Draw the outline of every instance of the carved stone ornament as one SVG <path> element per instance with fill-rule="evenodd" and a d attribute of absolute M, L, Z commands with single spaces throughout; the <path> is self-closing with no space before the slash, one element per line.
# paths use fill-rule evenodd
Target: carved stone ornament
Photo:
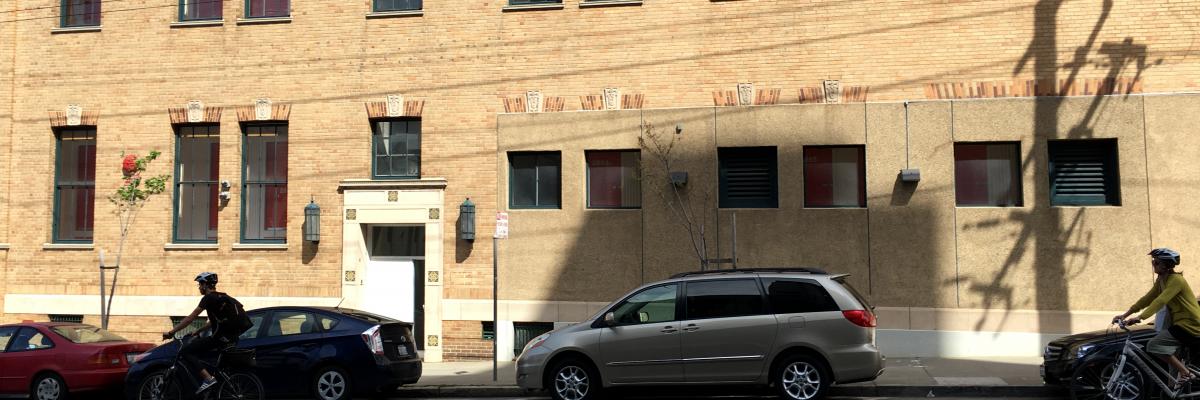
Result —
<path fill-rule="evenodd" d="M 356 209 L 348 209 L 346 212 L 346 219 L 349 220 L 355 220 L 356 218 Z"/>
<path fill-rule="evenodd" d="M 403 115 L 404 105 L 403 96 L 397 94 L 387 95 L 386 108 L 386 113 L 387 117 L 399 117 Z"/>
<path fill-rule="evenodd" d="M 439 345 L 439 339 L 438 335 L 428 335 L 427 338 L 426 342 L 427 346 L 434 347 L 438 347 Z"/>
<path fill-rule="evenodd" d="M 541 92 L 536 90 L 532 91 L 527 91 L 527 112 L 542 112 L 543 106 L 543 98 Z"/>
<path fill-rule="evenodd" d="M 353 282 L 357 280 L 356 277 L 356 271 L 351 270 L 349 271 L 345 271 L 345 275 L 344 280 L 347 282 Z"/>
<path fill-rule="evenodd" d="M 435 283 L 439 282 L 440 278 L 440 275 L 438 271 L 429 271 L 427 274 L 427 279 L 429 283 Z"/>
<path fill-rule="evenodd" d="M 398 201 L 398 191 L 388 191 L 387 194 L 387 200 L 390 202 L 394 202 Z"/>
<path fill-rule="evenodd" d="M 619 110 L 621 107 L 621 96 L 619 88 L 605 88 L 603 98 L 605 110 Z"/>
<path fill-rule="evenodd" d="M 82 116 L 83 110 L 81 106 L 72 104 L 73 105 L 68 105 L 66 110 L 67 124 L 69 126 L 77 126 L 81 125 L 82 121 Z"/>
<path fill-rule="evenodd" d="M 739 83 L 737 86 L 738 106 L 744 106 L 753 104 L 754 90 L 754 85 L 751 83 Z"/>
<path fill-rule="evenodd" d="M 255 116 L 256 120 L 271 120 L 272 110 L 271 101 L 267 98 L 255 99 Z"/>
<path fill-rule="evenodd" d="M 186 107 L 187 113 L 187 121 L 190 123 L 195 123 L 202 122 L 204 117 L 204 107 L 202 102 L 198 100 L 193 100 L 188 102 Z"/>
<path fill-rule="evenodd" d="M 836 80 L 825 80 L 823 84 L 825 95 L 825 103 L 839 103 L 841 98 L 841 92 L 840 81 Z"/>
<path fill-rule="evenodd" d="M 440 209 L 438 208 L 430 208 L 429 211 L 429 219 L 434 220 L 436 220 L 440 218 Z"/>

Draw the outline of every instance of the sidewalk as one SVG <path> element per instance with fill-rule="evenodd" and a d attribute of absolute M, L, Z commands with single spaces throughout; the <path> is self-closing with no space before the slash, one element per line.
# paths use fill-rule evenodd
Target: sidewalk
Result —
<path fill-rule="evenodd" d="M 971 359 L 925 358 L 900 358 L 888 359 L 884 373 L 873 382 L 834 386 L 829 395 L 858 397 L 877 396 L 899 397 L 972 396 L 999 397 L 1055 397 L 1066 393 L 1062 388 L 1043 385 L 1038 368 L 1042 358 L 1032 357 L 996 357 Z M 492 363 L 488 361 L 467 362 L 425 363 L 422 379 L 416 384 L 401 388 L 402 392 L 422 396 L 454 396 L 489 397 L 522 396 L 527 394 L 515 385 L 514 366 L 511 362 L 500 362 L 497 381 L 492 381 Z"/>

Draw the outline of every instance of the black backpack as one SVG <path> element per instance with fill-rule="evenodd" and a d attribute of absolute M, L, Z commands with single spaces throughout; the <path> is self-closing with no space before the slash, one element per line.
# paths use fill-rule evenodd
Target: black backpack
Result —
<path fill-rule="evenodd" d="M 237 300 L 232 297 L 222 293 L 222 297 L 224 304 L 220 307 L 220 311 L 215 318 L 217 322 L 220 331 L 234 337 L 239 336 L 253 327 L 253 322 L 248 316 L 242 304 Z"/>

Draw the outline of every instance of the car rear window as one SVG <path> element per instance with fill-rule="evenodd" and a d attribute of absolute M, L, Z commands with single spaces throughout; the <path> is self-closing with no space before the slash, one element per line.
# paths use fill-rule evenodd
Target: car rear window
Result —
<path fill-rule="evenodd" d="M 867 309 L 872 311 L 875 307 L 870 303 L 869 299 L 854 288 L 846 279 L 849 276 L 843 276 L 832 279 L 836 282 L 842 285 L 851 293 L 853 297 Z"/>
<path fill-rule="evenodd" d="M 764 279 L 764 285 L 767 290 L 772 309 L 775 314 L 839 311 L 839 308 L 832 296 L 820 285 L 812 281 L 792 279 Z"/>
<path fill-rule="evenodd" d="M 379 324 L 390 323 L 399 321 L 390 318 L 367 312 L 347 309 L 337 309 L 336 311 L 340 314 L 364 320 L 373 323 Z"/>
<path fill-rule="evenodd" d="M 82 344 L 106 342 L 117 342 L 128 341 L 124 338 L 100 328 L 86 325 L 67 325 L 65 326 L 57 326 L 51 327 L 51 330 L 72 342 L 78 344 Z"/>

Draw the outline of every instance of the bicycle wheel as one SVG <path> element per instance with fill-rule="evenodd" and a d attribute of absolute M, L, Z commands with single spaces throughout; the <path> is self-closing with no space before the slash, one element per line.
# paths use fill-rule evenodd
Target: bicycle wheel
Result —
<path fill-rule="evenodd" d="M 263 387 L 260 380 L 255 375 L 247 373 L 234 373 L 227 376 L 229 378 L 220 384 L 217 394 L 218 400 L 260 400 L 264 399 Z"/>
<path fill-rule="evenodd" d="M 1070 394 L 1072 399 L 1079 400 L 1097 400 L 1101 399 L 1120 400 L 1141 400 L 1147 398 L 1144 374 L 1134 363 L 1127 361 L 1122 370 L 1121 377 L 1117 379 L 1111 392 L 1106 394 L 1106 386 L 1114 372 L 1116 359 L 1100 359 L 1086 362 L 1077 368 L 1073 374 L 1070 384 Z"/>

